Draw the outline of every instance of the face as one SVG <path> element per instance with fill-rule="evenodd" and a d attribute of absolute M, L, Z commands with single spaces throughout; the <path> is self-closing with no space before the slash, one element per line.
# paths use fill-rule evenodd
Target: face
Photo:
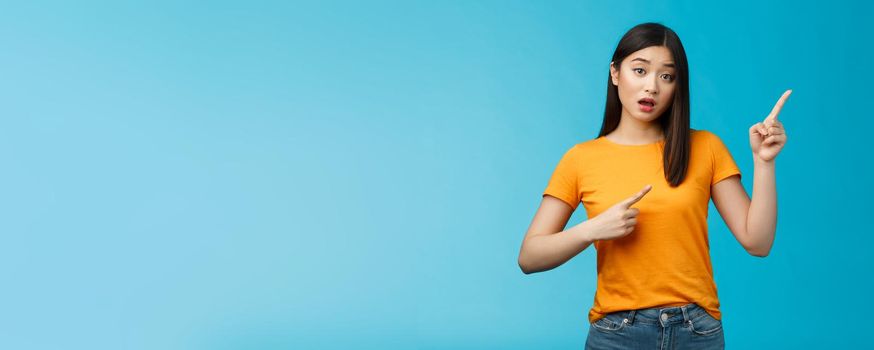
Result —
<path fill-rule="evenodd" d="M 670 107 L 675 89 L 676 71 L 673 66 L 673 56 L 665 46 L 651 46 L 635 52 L 628 56 L 622 61 L 618 70 L 612 62 L 610 67 L 612 83 L 617 86 L 619 98 L 623 107 L 622 118 L 631 117 L 644 122 L 650 122 L 655 120 L 666 110 Z"/>

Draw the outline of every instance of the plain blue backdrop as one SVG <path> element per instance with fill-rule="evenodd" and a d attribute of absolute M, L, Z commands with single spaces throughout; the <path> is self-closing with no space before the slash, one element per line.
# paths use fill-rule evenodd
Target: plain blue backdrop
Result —
<path fill-rule="evenodd" d="M 1 349 L 582 349 L 597 280 L 592 248 L 552 271 L 524 276 L 517 264 L 518 249 L 555 165 L 568 147 L 596 136 L 603 112 L 609 60 L 621 35 L 635 24 L 654 20 L 675 29 L 684 43 L 690 64 L 692 128 L 711 130 L 725 141 L 742 171 L 745 188 L 752 190 L 752 163 L 746 130 L 765 117 L 785 89 L 795 90 L 780 116 L 790 137 L 777 162 L 779 217 L 775 247 L 765 260 L 745 254 L 712 206 L 709 218 L 712 256 L 729 349 L 846 348 L 870 343 L 871 252 L 870 205 L 872 102 L 874 73 L 870 3 L 833 1 L 815 6 L 796 2 L 601 1 L 229 2 L 164 1 L 143 2 L 6 2 L 0 14 L 0 345 Z M 570 224 L 586 219 L 579 209 Z"/>

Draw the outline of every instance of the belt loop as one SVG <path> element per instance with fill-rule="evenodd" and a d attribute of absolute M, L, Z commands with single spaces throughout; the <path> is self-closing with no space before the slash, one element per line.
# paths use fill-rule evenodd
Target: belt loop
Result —
<path fill-rule="evenodd" d="M 629 325 L 633 324 L 634 318 L 636 311 L 637 310 L 631 310 L 629 314 L 627 315 L 628 325 Z"/>
<path fill-rule="evenodd" d="M 684 318 L 684 323 L 689 323 L 690 321 L 690 319 L 687 314 L 687 310 L 686 310 L 689 305 L 685 305 L 681 307 L 681 308 Z"/>

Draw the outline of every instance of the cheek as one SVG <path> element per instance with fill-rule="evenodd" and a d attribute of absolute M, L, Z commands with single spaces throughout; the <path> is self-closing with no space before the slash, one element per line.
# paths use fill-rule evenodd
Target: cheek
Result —
<path fill-rule="evenodd" d="M 620 75 L 619 81 L 620 87 L 624 87 L 627 90 L 631 90 L 635 89 L 641 84 L 640 79 L 638 79 L 634 77 L 629 73 L 630 74 L 625 74 L 621 76 Z"/>
<path fill-rule="evenodd" d="M 620 98 L 634 99 L 640 89 L 639 82 L 632 78 L 620 77 L 618 87 Z"/>
<path fill-rule="evenodd" d="M 674 92 L 673 88 L 670 88 L 662 91 L 665 93 L 662 98 L 663 106 L 668 106 L 672 104 L 674 96 Z"/>

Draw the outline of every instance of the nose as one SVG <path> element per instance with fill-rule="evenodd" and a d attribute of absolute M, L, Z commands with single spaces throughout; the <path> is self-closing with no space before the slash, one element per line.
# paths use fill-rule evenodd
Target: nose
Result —
<path fill-rule="evenodd" d="M 657 94 L 658 92 L 658 85 L 657 80 L 654 76 L 656 75 L 654 73 L 650 78 L 646 79 L 646 83 L 644 87 L 646 93 Z"/>

